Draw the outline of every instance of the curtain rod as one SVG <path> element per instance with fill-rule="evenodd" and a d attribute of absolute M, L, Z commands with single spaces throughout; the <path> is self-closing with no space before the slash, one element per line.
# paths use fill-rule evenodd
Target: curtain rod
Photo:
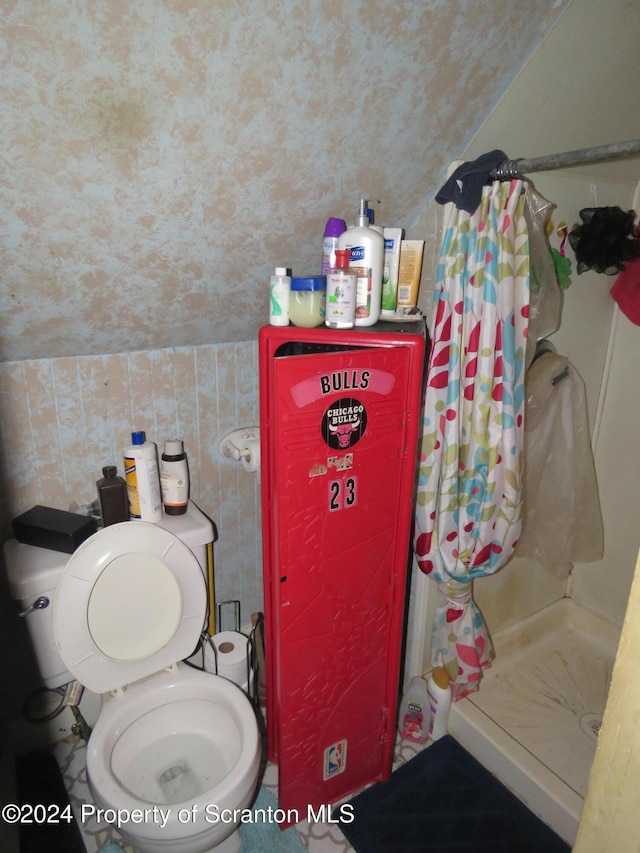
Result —
<path fill-rule="evenodd" d="M 640 138 L 624 142 L 609 144 L 565 152 L 529 159 L 506 160 L 491 172 L 491 178 L 500 180 L 520 178 L 526 173 L 559 169 L 584 164 L 588 164 L 622 159 L 640 153 Z"/>

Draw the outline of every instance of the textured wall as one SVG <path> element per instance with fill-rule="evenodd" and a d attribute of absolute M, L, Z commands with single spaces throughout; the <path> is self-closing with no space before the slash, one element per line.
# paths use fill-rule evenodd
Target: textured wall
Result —
<path fill-rule="evenodd" d="M 182 437 L 189 460 L 193 499 L 216 524 L 219 538 L 214 550 L 216 569 L 216 591 L 219 599 L 241 599 L 243 621 L 247 621 L 252 610 L 262 610 L 262 587 L 259 489 L 256 475 L 245 473 L 239 464 L 219 456 L 218 439 L 233 428 L 258 424 L 257 343 L 229 344 L 143 351 L 135 353 L 33 360 L 0 364 L 0 433 L 2 437 L 2 482 L 6 484 L 0 492 L 0 540 L 11 534 L 10 519 L 38 503 L 66 510 L 74 499 L 79 505 L 96 499 L 95 483 L 105 464 L 116 464 L 122 476 L 122 450 L 134 429 L 144 429 L 161 450 L 165 438 Z"/>
<path fill-rule="evenodd" d="M 319 269 L 321 234 L 328 214 L 354 218 L 360 194 L 380 200 L 378 221 L 410 228 L 441 182 L 445 167 L 459 152 L 569 0 L 492 1 L 450 0 L 305 0 L 40 0 L 36 3 L 0 0 L 0 80 L 4 97 L 0 130 L 0 359 L 6 361 L 121 352 L 252 339 L 267 315 L 266 279 L 276 264 L 290 265 L 300 275 Z"/>

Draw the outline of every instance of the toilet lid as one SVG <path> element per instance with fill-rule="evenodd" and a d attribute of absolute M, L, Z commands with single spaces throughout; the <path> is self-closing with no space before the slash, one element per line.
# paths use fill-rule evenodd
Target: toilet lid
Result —
<path fill-rule="evenodd" d="M 150 675 L 190 655 L 197 644 L 206 616 L 206 589 L 202 570 L 192 551 L 174 534 L 156 525 L 140 521 L 118 523 L 102 529 L 85 541 L 70 558 L 57 584 L 53 604 L 53 631 L 59 653 L 71 673 L 88 689 L 96 693 L 104 693 Z"/>

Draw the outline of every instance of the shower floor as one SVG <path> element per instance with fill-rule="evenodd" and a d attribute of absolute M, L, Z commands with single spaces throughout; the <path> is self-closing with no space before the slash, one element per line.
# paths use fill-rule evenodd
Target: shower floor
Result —
<path fill-rule="evenodd" d="M 577 605 L 570 599 L 563 599 L 493 639 L 496 650 L 496 661 L 485 674 L 479 693 L 453 705 L 449 729 L 463 745 L 517 794 L 531 810 L 544 820 L 570 845 L 574 842 L 607 697 L 619 636 L 619 628 Z"/>

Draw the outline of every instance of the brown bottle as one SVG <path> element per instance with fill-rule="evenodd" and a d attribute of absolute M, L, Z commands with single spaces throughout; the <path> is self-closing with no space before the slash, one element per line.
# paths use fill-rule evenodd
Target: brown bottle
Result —
<path fill-rule="evenodd" d="M 104 527 L 123 521 L 129 521 L 130 517 L 126 483 L 124 479 L 118 476 L 116 466 L 110 465 L 102 468 L 103 477 L 96 482 L 103 523 Z"/>
<path fill-rule="evenodd" d="M 160 477 L 162 496 L 165 513 L 169 515 L 178 515 L 187 513 L 190 483 L 187 458 L 182 440 L 176 439 L 165 441 L 160 463 Z"/>

